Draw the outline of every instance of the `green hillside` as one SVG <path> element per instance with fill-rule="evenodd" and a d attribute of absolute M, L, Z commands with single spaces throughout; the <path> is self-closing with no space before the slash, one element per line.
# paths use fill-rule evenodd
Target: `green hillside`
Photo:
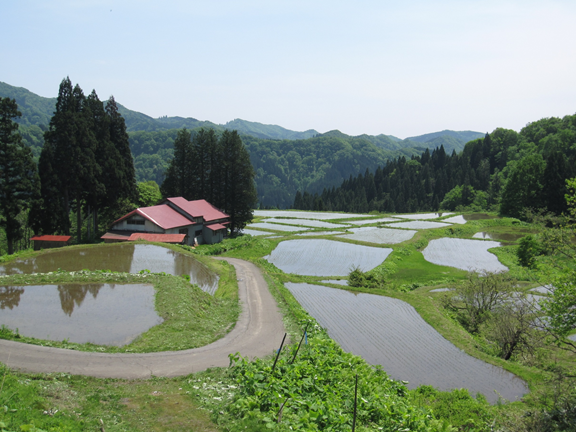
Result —
<path fill-rule="evenodd" d="M 290 140 L 299 139 L 306 139 L 318 135 L 317 130 L 309 130 L 302 132 L 295 132 L 276 125 L 267 125 L 260 123 L 247 121 L 240 119 L 236 119 L 226 123 L 223 127 L 228 130 L 236 130 L 241 134 L 253 136 L 257 138 L 268 139 L 286 139 Z"/>
<path fill-rule="evenodd" d="M 463 132 L 445 131 L 402 140 L 394 136 L 381 134 L 376 136 L 366 135 L 350 136 L 336 130 L 320 134 L 315 129 L 302 132 L 292 131 L 276 125 L 269 125 L 237 119 L 221 125 L 192 118 L 174 117 L 153 118 L 118 104 L 119 110 L 125 120 L 130 137 L 130 146 L 135 162 L 137 181 L 142 182 L 153 180 L 161 184 L 169 161 L 173 155 L 174 140 L 179 129 L 186 128 L 194 132 L 200 128 L 213 128 L 219 133 L 227 129 L 238 131 L 250 154 L 255 171 L 260 206 L 286 208 L 292 204 L 297 190 L 304 190 L 314 193 L 339 185 L 348 178 L 386 164 L 388 160 L 403 156 L 408 157 L 421 154 L 424 150 L 444 146 L 447 152 L 460 151 L 469 136 L 484 136 L 475 132 Z M 22 113 L 20 120 L 20 131 L 25 141 L 31 148 L 35 158 L 39 157 L 43 144 L 43 136 L 55 108 L 56 98 L 41 97 L 23 88 L 16 87 L 0 82 L 0 96 L 15 98 Z"/>

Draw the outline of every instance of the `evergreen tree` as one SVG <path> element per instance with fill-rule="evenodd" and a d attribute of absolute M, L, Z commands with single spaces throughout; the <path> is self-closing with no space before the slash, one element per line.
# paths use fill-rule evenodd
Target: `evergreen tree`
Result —
<path fill-rule="evenodd" d="M 222 196 L 223 200 L 216 205 L 224 210 L 231 218 L 230 231 L 234 233 L 242 229 L 253 218 L 253 209 L 257 201 L 257 196 L 254 179 L 255 173 L 251 163 L 249 154 L 236 130 L 232 131 L 224 131 L 220 139 L 219 143 L 222 159 L 222 181 L 223 179 Z"/>
<path fill-rule="evenodd" d="M 218 143 L 214 130 L 201 128 L 192 139 L 192 149 L 193 153 L 192 162 L 192 173 L 195 186 L 195 194 L 205 199 L 210 202 L 214 202 L 214 192 L 218 187 L 217 167 L 218 163 L 216 155 Z"/>
<path fill-rule="evenodd" d="M 14 242 L 21 238 L 21 223 L 16 219 L 20 213 L 31 206 L 34 199 L 36 199 L 39 192 L 39 179 L 31 150 L 23 142 L 18 130 L 18 124 L 13 120 L 21 115 L 14 99 L 6 98 L 0 98 L 0 225 L 4 228 L 7 240 L 8 254 L 14 253 Z"/>
<path fill-rule="evenodd" d="M 87 98 L 78 84 L 73 88 L 69 78 L 65 78 L 60 85 L 55 111 L 49 126 L 49 130 L 44 133 L 44 146 L 40 155 L 39 166 L 42 200 L 33 207 L 30 216 L 31 223 L 35 232 L 70 234 L 70 211 L 76 210 L 77 240 L 81 242 L 82 212 L 93 215 L 94 234 L 96 232 L 99 212 L 107 212 L 114 216 L 125 211 L 118 204 L 124 200 L 136 201 L 137 195 L 134 166 L 125 125 L 113 98 L 109 100 L 105 108 L 94 90 Z"/>
<path fill-rule="evenodd" d="M 178 132 L 174 145 L 174 156 L 170 163 L 165 175 L 165 179 L 161 187 L 163 197 L 176 197 L 180 196 L 190 200 L 194 198 L 195 186 L 193 179 L 194 159 L 190 132 L 184 128 Z"/>

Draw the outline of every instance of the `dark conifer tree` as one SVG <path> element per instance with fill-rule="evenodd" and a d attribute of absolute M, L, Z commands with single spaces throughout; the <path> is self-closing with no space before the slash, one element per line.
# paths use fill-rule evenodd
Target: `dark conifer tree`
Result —
<path fill-rule="evenodd" d="M 8 98 L 0 98 L 0 224 L 5 230 L 9 255 L 14 253 L 14 243 L 22 237 L 21 224 L 17 218 L 21 212 L 29 208 L 39 194 L 39 179 L 36 165 L 33 161 L 32 151 L 23 142 L 18 130 L 18 124 L 13 120 L 21 116 L 15 100 Z"/>
<path fill-rule="evenodd" d="M 254 180 L 255 174 L 251 163 L 249 154 L 244 145 L 237 131 L 224 131 L 219 142 L 222 158 L 222 178 L 223 182 L 222 195 L 223 200 L 217 206 L 223 209 L 231 218 L 230 231 L 235 233 L 242 229 L 253 218 L 253 209 L 257 201 L 257 195 Z"/>
<path fill-rule="evenodd" d="M 176 197 L 180 196 L 189 200 L 194 199 L 194 191 L 195 185 L 193 179 L 193 168 L 194 161 L 191 134 L 188 130 L 183 129 L 178 131 L 176 139 L 174 143 L 174 156 L 170 163 L 165 175 L 165 179 L 161 187 L 161 192 L 164 197 Z"/>

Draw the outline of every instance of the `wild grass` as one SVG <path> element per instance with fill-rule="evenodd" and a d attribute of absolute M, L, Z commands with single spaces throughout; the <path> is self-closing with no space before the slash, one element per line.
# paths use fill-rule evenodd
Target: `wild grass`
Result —
<path fill-rule="evenodd" d="M 219 430 L 211 421 L 208 412 L 200 407 L 199 400 L 193 387 L 197 380 L 191 377 L 182 377 L 171 379 L 153 378 L 149 380 L 130 380 L 100 379 L 62 374 L 24 374 L 8 370 L 0 363 L 0 373 L 6 373 L 5 384 L 0 394 L 0 431 L 49 431 L 54 432 L 99 431 L 115 432 L 124 431 L 187 431 L 214 432 Z"/>

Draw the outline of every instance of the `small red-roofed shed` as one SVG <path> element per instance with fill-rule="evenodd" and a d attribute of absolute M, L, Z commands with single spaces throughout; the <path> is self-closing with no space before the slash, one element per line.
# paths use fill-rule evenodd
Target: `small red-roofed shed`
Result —
<path fill-rule="evenodd" d="M 36 235 L 29 239 L 34 242 L 34 250 L 37 251 L 42 249 L 57 248 L 69 245 L 71 240 L 72 236 L 48 235 L 44 235 L 40 236 Z"/>

